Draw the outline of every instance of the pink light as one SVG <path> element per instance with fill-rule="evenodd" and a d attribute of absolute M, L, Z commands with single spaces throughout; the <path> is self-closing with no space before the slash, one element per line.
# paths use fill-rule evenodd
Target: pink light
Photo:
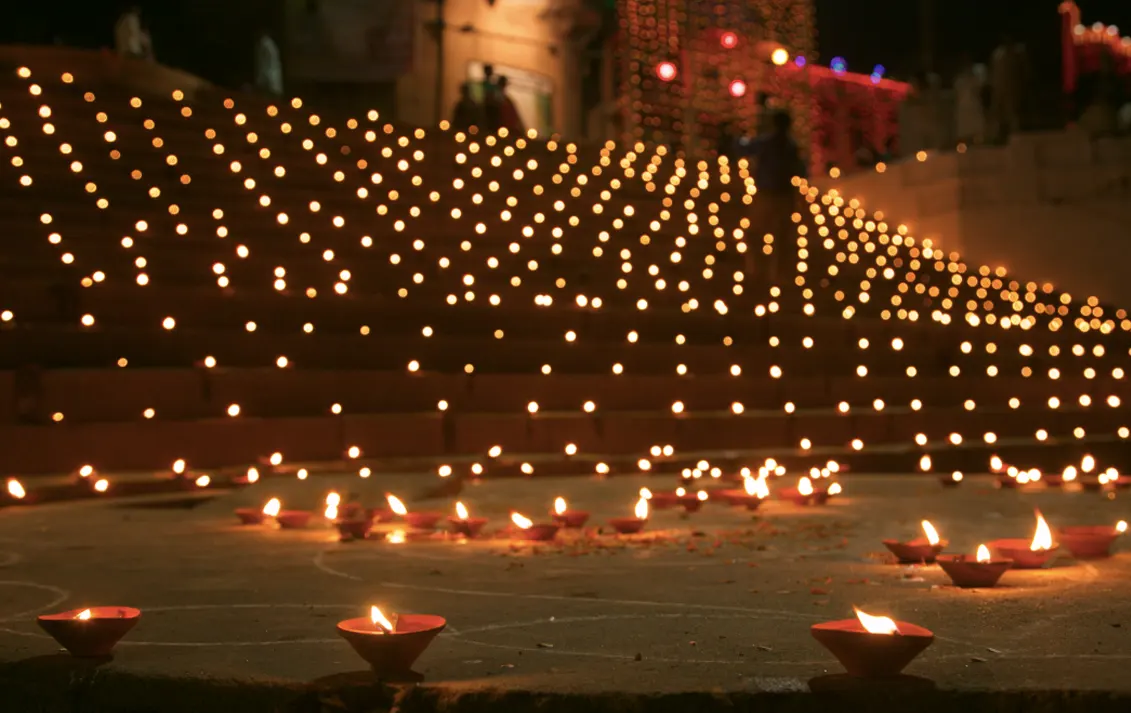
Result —
<path fill-rule="evenodd" d="M 730 82 L 729 87 L 729 92 L 732 97 L 738 98 L 745 95 L 747 88 L 746 83 L 740 79 L 735 79 Z"/>
<path fill-rule="evenodd" d="M 725 49 L 732 49 L 736 47 L 738 43 L 738 35 L 732 31 L 725 31 L 720 36 L 720 45 Z"/>
<path fill-rule="evenodd" d="M 666 82 L 669 82 L 675 79 L 678 74 L 678 70 L 675 64 L 670 61 L 663 61 L 656 66 L 656 74 L 659 79 Z"/>

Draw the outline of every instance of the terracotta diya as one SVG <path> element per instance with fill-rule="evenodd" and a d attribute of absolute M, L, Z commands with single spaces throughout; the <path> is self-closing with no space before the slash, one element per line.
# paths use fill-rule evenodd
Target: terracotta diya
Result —
<path fill-rule="evenodd" d="M 811 635 L 836 657 L 851 676 L 866 678 L 892 677 L 898 675 L 912 660 L 933 643 L 934 635 L 927 629 L 905 622 L 897 622 L 887 617 L 876 617 L 856 609 L 857 618 L 815 624 L 811 628 Z"/>
<path fill-rule="evenodd" d="M 392 494 L 386 494 L 386 498 L 390 508 L 394 513 L 402 518 L 409 527 L 419 530 L 432 530 L 440 520 L 444 517 L 442 513 L 434 511 L 409 512 L 407 508 L 399 498 Z"/>
<path fill-rule="evenodd" d="M 641 497 L 638 501 L 634 509 L 634 517 L 630 517 L 614 518 L 609 520 L 610 526 L 619 534 L 635 534 L 643 530 L 647 522 L 649 512 L 648 499 Z"/>
<path fill-rule="evenodd" d="M 989 548 L 999 559 L 1009 559 L 1013 561 L 1013 569 L 1037 569 L 1042 567 L 1052 559 L 1059 548 L 1053 542 L 1050 530 L 1042 515 L 1037 512 L 1037 524 L 1034 536 L 1031 541 L 1015 538 L 999 539 L 989 543 Z"/>
<path fill-rule="evenodd" d="M 799 479 L 797 487 L 791 488 L 779 489 L 777 492 L 779 498 L 788 500 L 799 506 L 807 506 L 815 503 L 814 490 L 811 480 L 805 475 Z"/>
<path fill-rule="evenodd" d="M 279 513 L 275 518 L 281 529 L 302 529 L 307 527 L 312 517 L 312 513 L 308 511 L 292 510 L 286 510 Z"/>
<path fill-rule="evenodd" d="M 239 520 L 241 525 L 249 526 L 254 525 L 262 525 L 266 518 L 265 509 L 244 507 L 235 509 L 235 513 Z"/>
<path fill-rule="evenodd" d="M 583 527 L 590 517 L 590 513 L 586 511 L 569 510 L 567 501 L 562 497 L 556 497 L 554 505 L 554 510 L 552 514 L 552 519 L 558 526 L 562 527 L 575 529 Z"/>
<path fill-rule="evenodd" d="M 916 538 L 907 542 L 902 542 L 895 540 L 883 540 L 883 544 L 895 555 L 900 563 L 908 564 L 915 563 L 931 563 L 935 561 L 936 557 L 948 544 L 945 540 L 941 540 L 936 530 L 929 521 L 924 520 L 920 523 L 926 537 Z"/>
<path fill-rule="evenodd" d="M 699 511 L 704 503 L 708 500 L 709 496 L 707 492 L 702 490 L 692 494 L 681 487 L 676 490 L 677 504 L 683 507 L 686 512 L 690 513 Z"/>
<path fill-rule="evenodd" d="M 647 488 L 643 488 L 641 495 L 649 500 L 650 508 L 657 510 L 664 510 L 672 508 L 679 502 L 680 496 L 675 492 L 659 492 L 653 493 L 649 492 Z"/>
<path fill-rule="evenodd" d="M 54 614 L 40 615 L 37 619 L 38 625 L 56 641 L 74 656 L 83 658 L 109 656 L 117 643 L 136 625 L 141 614 L 139 609 L 128 607 L 104 607 L 71 610 Z"/>
<path fill-rule="evenodd" d="M 443 617 L 431 615 L 393 615 L 392 620 L 385 617 L 379 608 L 372 606 L 370 616 L 350 619 L 338 623 L 337 630 L 361 658 L 365 660 L 379 678 L 398 678 L 414 677 L 411 667 L 446 625 L 446 621 Z"/>
<path fill-rule="evenodd" d="M 948 476 L 943 476 L 939 478 L 939 480 L 943 487 L 951 488 L 958 487 L 964 479 L 964 475 L 960 471 L 956 471 Z"/>
<path fill-rule="evenodd" d="M 1076 559 L 1096 559 L 1110 556 L 1112 546 L 1121 534 L 1126 531 L 1127 525 L 1126 521 L 1121 521 L 1114 526 L 1075 526 L 1059 528 L 1057 532 L 1057 543 L 1065 546 Z"/>
<path fill-rule="evenodd" d="M 992 559 L 989 549 L 984 545 L 979 545 L 975 558 L 971 560 L 964 554 L 946 554 L 938 555 L 936 560 L 940 567 L 950 578 L 955 585 L 961 588 L 989 588 L 995 586 L 1003 574 L 1013 566 L 1013 561 L 1008 559 Z"/>
<path fill-rule="evenodd" d="M 487 518 L 470 518 L 468 510 L 461 501 L 455 504 L 456 516 L 448 518 L 449 527 L 454 534 L 461 535 L 465 537 L 471 538 L 475 537 L 487 522 Z"/>
<path fill-rule="evenodd" d="M 515 535 L 520 539 L 531 541 L 549 541 L 554 539 L 560 527 L 556 524 L 536 524 L 531 520 L 516 512 L 511 513 L 511 519 L 515 527 Z"/>

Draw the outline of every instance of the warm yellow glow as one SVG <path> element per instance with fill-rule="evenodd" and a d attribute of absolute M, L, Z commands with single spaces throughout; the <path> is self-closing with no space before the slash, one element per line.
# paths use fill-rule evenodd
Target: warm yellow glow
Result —
<path fill-rule="evenodd" d="M 392 494 L 386 494 L 386 498 L 391 510 L 396 514 L 400 516 L 406 515 L 408 511 L 407 508 L 401 500 L 396 496 Z"/>
<path fill-rule="evenodd" d="M 989 550 L 985 544 L 980 544 L 977 550 L 976 558 L 977 562 L 991 562 L 991 556 Z"/>
<path fill-rule="evenodd" d="M 1053 544 L 1051 530 L 1039 510 L 1036 514 L 1037 522 L 1035 533 L 1030 546 L 1031 551 L 1042 551 L 1051 549 Z"/>
<path fill-rule="evenodd" d="M 16 478 L 12 478 L 7 481 L 7 491 L 10 496 L 16 499 L 23 499 L 26 495 L 26 491 L 20 482 Z"/>
<path fill-rule="evenodd" d="M 829 496 L 833 496 L 838 495 L 842 492 L 842 488 L 840 484 L 834 482 L 828 487 L 827 492 Z"/>
<path fill-rule="evenodd" d="M 281 510 L 281 501 L 277 498 L 271 498 L 265 505 L 262 510 L 263 514 L 269 517 L 277 517 Z"/>
<path fill-rule="evenodd" d="M 533 521 L 517 512 L 512 512 L 511 517 L 512 522 L 520 529 L 528 529 L 533 526 Z"/>
<path fill-rule="evenodd" d="M 555 514 L 560 515 L 566 512 L 568 508 L 567 502 L 564 498 L 559 496 L 555 499 L 554 504 L 554 510 Z"/>
<path fill-rule="evenodd" d="M 895 623 L 891 618 L 882 616 L 872 616 L 854 607 L 854 610 L 861 624 L 867 632 L 874 634 L 892 635 L 899 633 L 898 629 Z"/>
<path fill-rule="evenodd" d="M 461 501 L 457 501 L 455 505 L 455 509 L 457 517 L 461 520 L 467 520 L 469 516 L 469 512 L 465 505 Z"/>
<path fill-rule="evenodd" d="M 339 512 L 337 504 L 327 504 L 324 511 L 324 517 L 329 520 L 337 520 Z"/>
<path fill-rule="evenodd" d="M 1121 534 L 1126 532 L 1128 524 L 1125 520 L 1121 520 L 1117 522 L 1115 528 L 1116 532 Z"/>
<path fill-rule="evenodd" d="M 774 65 L 779 66 L 785 65 L 789 60 L 789 52 L 783 48 L 778 47 L 771 54 L 771 60 Z"/>
<path fill-rule="evenodd" d="M 78 620 L 90 620 L 93 615 L 91 609 L 85 609 L 73 617 Z"/>
<path fill-rule="evenodd" d="M 813 494 L 814 490 L 810 478 L 802 476 L 799 481 L 797 489 L 800 495 L 808 497 Z"/>
<path fill-rule="evenodd" d="M 371 621 L 378 630 L 383 633 L 394 633 L 394 624 L 382 613 L 381 609 L 376 606 L 371 606 L 370 613 L 370 617 Z"/>
<path fill-rule="evenodd" d="M 930 545 L 937 545 L 940 541 L 939 536 L 934 526 L 927 520 L 923 520 L 921 524 L 923 530 Z"/>
<path fill-rule="evenodd" d="M 649 500 L 652 498 L 652 494 L 650 490 L 646 487 L 642 487 L 639 492 L 639 497 Z"/>
<path fill-rule="evenodd" d="M 649 513 L 648 498 L 641 497 L 636 504 L 634 511 L 635 516 L 639 519 L 644 520 L 648 518 Z"/>
<path fill-rule="evenodd" d="M 204 488 L 210 486 L 211 479 L 209 475 L 203 474 L 196 478 L 194 482 L 197 487 Z"/>
<path fill-rule="evenodd" d="M 704 502 L 708 500 L 709 496 L 708 492 L 704 490 L 697 491 L 696 497 L 699 501 Z"/>

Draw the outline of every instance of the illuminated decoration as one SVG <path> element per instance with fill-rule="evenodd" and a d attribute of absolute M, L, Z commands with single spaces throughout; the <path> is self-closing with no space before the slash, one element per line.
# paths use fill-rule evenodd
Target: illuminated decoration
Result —
<path fill-rule="evenodd" d="M 668 61 L 662 61 L 656 67 L 656 76 L 661 80 L 665 82 L 672 82 L 678 75 L 678 69 L 674 62 Z"/>
<path fill-rule="evenodd" d="M 729 86 L 729 91 L 732 97 L 738 98 L 742 97 L 746 94 L 747 86 L 743 80 L 739 79 L 734 79 Z"/>
<path fill-rule="evenodd" d="M 1072 94 L 1077 88 L 1080 76 L 1097 72 L 1106 66 L 1111 68 L 1118 75 L 1131 75 L 1131 36 L 1121 36 L 1118 27 L 1098 22 L 1087 25 L 1082 24 L 1080 7 L 1071 0 L 1060 2 L 1062 58 L 1062 84 L 1065 94 Z"/>
<path fill-rule="evenodd" d="M 729 31 L 725 31 L 720 34 L 719 41 L 720 46 L 725 49 L 733 49 L 738 46 L 739 41 L 738 36 L 735 32 Z"/>

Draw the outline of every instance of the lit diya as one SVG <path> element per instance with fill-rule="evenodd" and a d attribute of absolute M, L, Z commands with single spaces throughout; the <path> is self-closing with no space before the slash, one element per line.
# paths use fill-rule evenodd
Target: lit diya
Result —
<path fill-rule="evenodd" d="M 110 655 L 114 647 L 136 624 L 141 614 L 139 609 L 128 607 L 93 607 L 81 610 L 77 609 L 54 614 L 47 614 L 37 617 L 37 624 L 56 641 L 75 657 L 104 657 Z"/>
<path fill-rule="evenodd" d="M 723 501 L 732 506 L 744 506 L 749 510 L 756 510 L 765 498 L 769 496 L 769 489 L 764 476 L 754 477 L 750 475 L 743 475 L 743 489 L 722 489 L 714 492 L 714 497 Z"/>
<path fill-rule="evenodd" d="M 665 510 L 675 506 L 679 499 L 677 493 L 684 490 L 680 487 L 677 491 L 664 493 L 663 492 L 653 493 L 646 487 L 640 489 L 640 496 L 649 500 L 650 508 L 656 510 Z"/>
<path fill-rule="evenodd" d="M 950 578 L 955 585 L 962 588 L 987 588 L 995 586 L 1004 573 L 1014 565 L 1011 559 L 993 559 L 987 546 L 983 544 L 978 547 L 974 561 L 964 554 L 946 554 L 938 555 L 936 560 L 940 567 Z"/>
<path fill-rule="evenodd" d="M 521 539 L 532 541 L 548 541 L 553 540 L 559 529 L 559 525 L 550 523 L 542 524 L 536 524 L 528 518 L 517 512 L 511 512 L 511 520 L 515 527 L 515 534 Z"/>
<path fill-rule="evenodd" d="M 951 488 L 958 487 L 964 479 L 964 474 L 959 471 L 955 471 L 949 475 L 943 476 L 939 478 L 941 484 L 945 487 Z"/>
<path fill-rule="evenodd" d="M 448 517 L 448 521 L 451 531 L 455 534 L 470 538 L 475 537 L 487 522 L 487 518 L 470 518 L 468 508 L 461 502 L 456 502 L 455 507 L 456 515 Z"/>
<path fill-rule="evenodd" d="M 273 498 L 266 503 L 263 508 L 253 508 L 245 507 L 236 509 L 235 512 L 241 524 L 246 526 L 262 524 L 267 517 L 274 517 L 278 514 L 280 505 L 277 498 Z"/>
<path fill-rule="evenodd" d="M 1076 559 L 1096 559 L 1110 556 L 1112 546 L 1118 537 L 1127 530 L 1127 522 L 1121 520 L 1114 526 L 1075 526 L 1058 528 L 1057 535 L 1057 543 L 1065 546 Z"/>
<path fill-rule="evenodd" d="M 590 516 L 589 511 L 569 510 L 567 501 L 562 497 L 556 497 L 554 504 L 554 508 L 552 514 L 553 521 L 559 526 L 569 528 L 580 528 L 587 522 Z"/>
<path fill-rule="evenodd" d="M 685 512 L 691 513 L 700 510 L 702 506 L 709 498 L 709 494 L 704 490 L 697 491 L 693 494 L 681 487 L 676 489 L 677 503 L 684 508 Z"/>
<path fill-rule="evenodd" d="M 814 487 L 813 499 L 813 503 L 817 505 L 825 505 L 833 497 L 839 495 L 842 491 L 841 484 L 834 482 L 826 486 L 820 485 Z"/>
<path fill-rule="evenodd" d="M 636 504 L 634 510 L 634 517 L 614 518 L 608 522 L 618 534 L 634 534 L 639 532 L 643 529 L 647 522 L 649 512 L 648 499 L 641 497 Z"/>
<path fill-rule="evenodd" d="M 1031 541 L 1013 538 L 996 540 L 989 543 L 989 549 L 998 557 L 1012 560 L 1014 569 L 1035 569 L 1043 567 L 1053 556 L 1059 548 L 1053 542 L 1050 528 L 1039 511 L 1036 514 L 1037 522 L 1034 536 Z"/>
<path fill-rule="evenodd" d="M 338 493 L 331 492 L 326 499 L 325 517 L 332 522 L 338 531 L 341 540 L 346 542 L 358 539 L 366 539 L 371 528 L 373 519 L 366 510 L 356 503 L 342 506 Z"/>
<path fill-rule="evenodd" d="M 281 510 L 281 501 L 277 498 L 272 498 L 265 506 L 262 512 L 267 517 L 273 517 L 282 529 L 301 529 L 306 527 L 311 519 L 312 515 L 309 511 L 293 510 Z"/>
<path fill-rule="evenodd" d="M 359 656 L 367 662 L 379 678 L 418 678 L 411 670 L 412 665 L 446 626 L 446 621 L 443 617 L 432 615 L 405 615 L 386 617 L 378 607 L 372 606 L 370 616 L 350 619 L 339 622 L 337 626 L 338 633 L 346 640 Z"/>
<path fill-rule="evenodd" d="M 908 564 L 913 563 L 930 563 L 935 561 L 936 557 L 948 544 L 945 540 L 941 540 L 934 526 L 928 520 L 924 520 L 920 523 L 926 538 L 916 538 L 906 542 L 902 542 L 895 540 L 883 540 L 883 544 L 895 555 L 900 563 Z"/>
<path fill-rule="evenodd" d="M 410 512 L 401 500 L 392 494 L 385 494 L 390 509 L 404 520 L 411 528 L 422 530 L 432 530 L 440 520 L 444 517 L 442 513 L 434 511 Z"/>
<path fill-rule="evenodd" d="M 779 498 L 791 501 L 795 504 L 801 506 L 807 506 L 816 503 L 814 496 L 814 488 L 809 477 L 803 476 L 798 480 L 798 485 L 794 488 L 790 488 L 780 489 L 777 491 Z"/>
<path fill-rule="evenodd" d="M 836 657 L 852 677 L 875 678 L 896 676 L 918 655 L 934 642 L 934 634 L 927 629 L 905 622 L 897 622 L 887 617 L 870 615 L 855 608 L 857 618 L 815 624 L 811 628 L 812 636 Z"/>

